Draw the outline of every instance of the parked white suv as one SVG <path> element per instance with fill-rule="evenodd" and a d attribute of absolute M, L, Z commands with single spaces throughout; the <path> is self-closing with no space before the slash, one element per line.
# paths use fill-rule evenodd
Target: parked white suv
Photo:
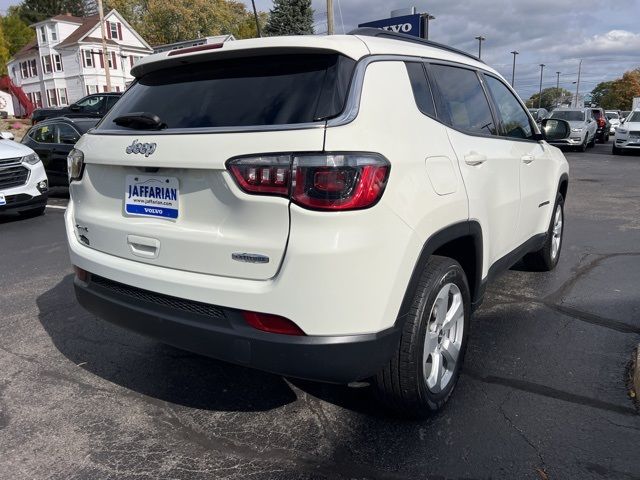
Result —
<path fill-rule="evenodd" d="M 78 300 L 85 308 L 112 322 L 176 346 L 216 358 L 293 377 L 344 383 L 373 377 L 384 401 L 404 414 L 418 416 L 440 408 L 452 392 L 460 372 L 472 310 L 480 304 L 488 281 L 523 257 L 536 269 L 550 270 L 557 264 L 562 243 L 563 205 L 568 185 L 568 165 L 561 151 L 547 143 L 518 97 L 499 74 L 476 58 L 450 48 L 383 31 L 364 29 L 347 36 L 266 38 L 190 48 L 146 57 L 133 68 L 136 81 L 97 127 L 81 138 L 69 158 L 71 200 L 65 216 Z M 547 120 L 543 125 L 549 137 L 566 138 L 571 133 L 567 121 Z"/>
<path fill-rule="evenodd" d="M 44 213 L 48 196 L 48 182 L 44 167 L 38 156 L 32 149 L 13 140 L 14 136 L 9 132 L 0 132 L 0 213 L 13 212 L 23 215 L 39 215 Z"/>
<path fill-rule="evenodd" d="M 640 151 L 640 109 L 636 109 L 629 114 L 626 118 L 622 120 L 621 124 L 617 127 L 612 148 L 612 153 L 615 155 L 621 154 L 625 151 Z"/>

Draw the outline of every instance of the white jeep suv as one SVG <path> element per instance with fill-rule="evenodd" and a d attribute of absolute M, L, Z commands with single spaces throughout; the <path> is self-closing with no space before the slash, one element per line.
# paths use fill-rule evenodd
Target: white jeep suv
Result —
<path fill-rule="evenodd" d="M 612 148 L 612 153 L 615 155 L 621 154 L 625 151 L 640 151 L 640 109 L 636 109 L 629 114 L 627 118 L 623 119 L 620 125 L 617 127 Z"/>
<path fill-rule="evenodd" d="M 562 243 L 563 205 L 568 185 L 568 165 L 562 153 L 543 139 L 569 137 L 568 122 L 547 119 L 542 134 L 518 97 L 498 73 L 474 57 L 451 48 L 380 30 L 364 29 L 345 36 L 276 37 L 194 47 L 146 57 L 132 69 L 136 81 L 97 127 L 81 138 L 69 157 L 71 201 L 65 216 L 77 298 L 86 309 L 114 323 L 178 347 L 227 361 L 284 375 L 342 384 L 373 377 L 384 402 L 406 415 L 420 416 L 441 407 L 450 395 L 460 373 L 472 312 L 481 302 L 487 281 L 522 258 L 536 269 L 551 270 L 557 263 Z"/>

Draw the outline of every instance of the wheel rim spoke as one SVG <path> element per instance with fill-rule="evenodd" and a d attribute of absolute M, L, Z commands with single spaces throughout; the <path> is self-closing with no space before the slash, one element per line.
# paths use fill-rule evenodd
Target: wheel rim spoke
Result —
<path fill-rule="evenodd" d="M 427 377 L 426 382 L 430 390 L 436 393 L 441 391 L 442 387 L 441 382 L 444 372 L 443 361 L 443 357 L 439 352 L 431 353 L 431 368 L 430 375 Z"/>
<path fill-rule="evenodd" d="M 462 294 L 458 286 L 452 282 L 441 287 L 433 303 L 426 328 L 423 351 L 423 374 L 426 386 L 431 393 L 439 393 L 445 389 L 451 381 L 460 355 L 464 330 L 464 322 L 465 314 Z"/>

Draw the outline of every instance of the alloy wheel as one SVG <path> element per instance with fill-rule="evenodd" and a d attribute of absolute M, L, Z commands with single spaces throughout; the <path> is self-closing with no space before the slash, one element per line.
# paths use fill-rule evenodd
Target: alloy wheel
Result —
<path fill-rule="evenodd" d="M 423 355 L 423 375 L 427 388 L 433 393 L 439 393 L 447 387 L 450 382 L 454 380 L 454 373 L 460 354 L 464 330 L 464 321 L 465 315 L 463 298 L 459 287 L 453 283 L 448 283 L 441 288 L 437 295 L 431 310 L 425 336 Z"/>

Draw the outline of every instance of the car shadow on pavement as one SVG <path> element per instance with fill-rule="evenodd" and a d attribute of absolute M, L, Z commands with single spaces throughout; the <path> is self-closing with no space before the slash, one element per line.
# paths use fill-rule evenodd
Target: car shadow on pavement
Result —
<path fill-rule="evenodd" d="M 77 303 L 73 289 L 73 275 L 67 275 L 54 287 L 37 298 L 40 322 L 60 353 L 82 369 L 109 382 L 150 397 L 188 407 L 219 411 L 264 411 L 281 407 L 299 399 L 291 385 L 314 397 L 346 409 L 373 417 L 386 418 L 389 414 L 381 409 L 372 388 L 365 386 L 361 388 L 319 383 L 297 379 L 285 379 L 280 376 L 223 362 L 166 345 L 113 325 L 88 313 Z"/>
<path fill-rule="evenodd" d="M 157 342 L 98 319 L 84 310 L 76 301 L 73 289 L 73 275 L 67 275 L 54 287 L 37 298 L 40 322 L 60 353 L 83 370 L 109 382 L 146 396 L 180 405 L 200 409 L 222 411 L 264 411 L 280 407 L 298 400 L 296 394 L 282 377 L 226 363 L 180 350 Z M 97 379 L 94 386 L 104 388 L 103 382 Z M 85 375 L 79 375 L 77 381 L 87 382 Z"/>

